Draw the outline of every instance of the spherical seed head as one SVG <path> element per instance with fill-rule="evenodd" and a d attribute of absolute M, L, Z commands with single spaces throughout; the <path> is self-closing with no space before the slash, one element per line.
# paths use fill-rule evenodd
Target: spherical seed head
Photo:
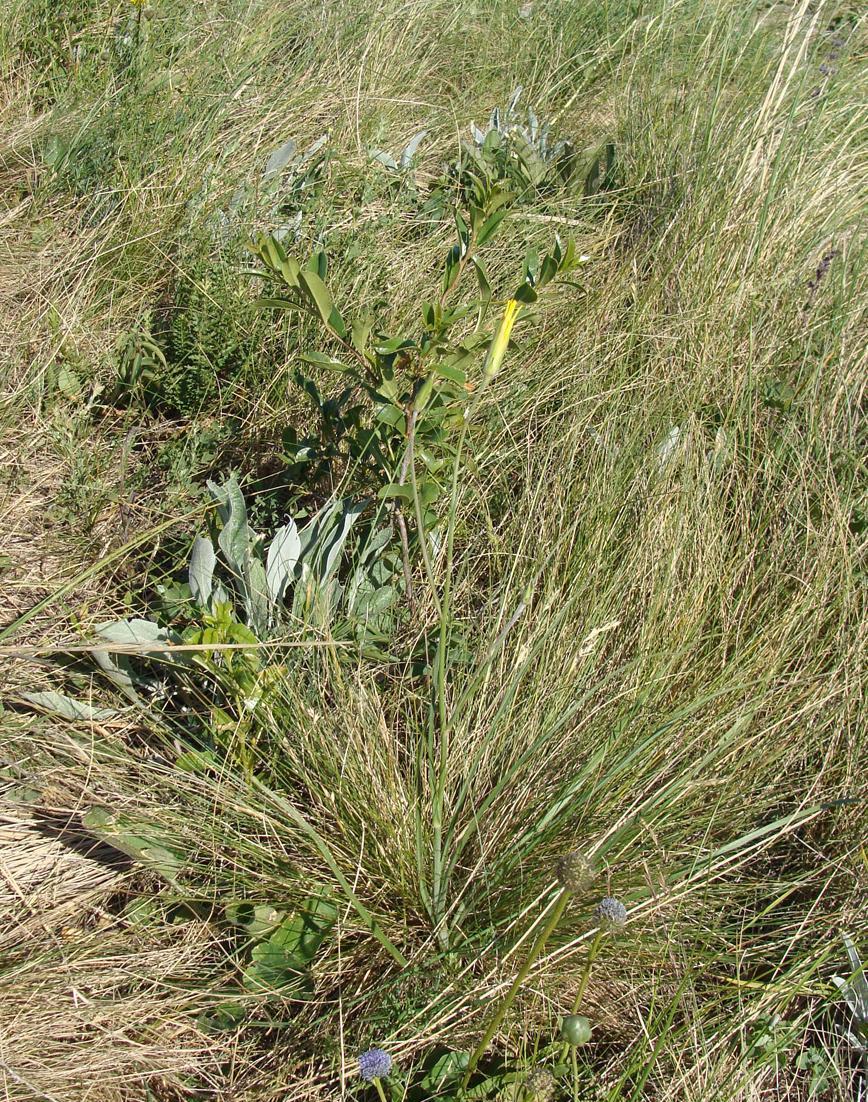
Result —
<path fill-rule="evenodd" d="M 536 1102 L 550 1102 L 554 1099 L 556 1091 L 556 1083 L 553 1075 L 546 1067 L 538 1066 L 531 1071 L 525 1082 L 525 1088 L 528 1096 Z"/>
<path fill-rule="evenodd" d="M 590 1040 L 592 1029 L 588 1018 L 582 1015 L 568 1015 L 563 1018 L 561 1026 L 561 1037 L 570 1045 L 576 1047 L 586 1044 Z"/>
<path fill-rule="evenodd" d="M 362 1053 L 359 1057 L 359 1071 L 361 1078 L 369 1081 L 385 1077 L 390 1071 L 392 1064 L 392 1058 L 385 1050 L 378 1048 L 373 1048 Z"/>
<path fill-rule="evenodd" d="M 601 924 L 612 927 L 623 927 L 626 923 L 628 912 L 623 903 L 612 897 L 606 897 L 600 901 L 596 908 L 596 914 Z"/>
<path fill-rule="evenodd" d="M 574 850 L 560 857 L 556 866 L 557 876 L 561 886 L 575 893 L 579 892 L 587 888 L 594 876 L 594 871 L 590 861 L 580 850 Z"/>

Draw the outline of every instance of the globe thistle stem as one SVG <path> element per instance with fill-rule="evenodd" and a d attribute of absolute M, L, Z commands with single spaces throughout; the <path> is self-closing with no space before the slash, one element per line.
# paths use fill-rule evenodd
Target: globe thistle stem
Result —
<path fill-rule="evenodd" d="M 582 999 L 586 990 L 593 964 L 599 952 L 605 932 L 601 926 L 597 931 L 589 949 L 579 987 L 573 1001 L 571 1015 L 577 1014 L 580 1008 Z M 566 1058 L 571 1047 L 568 1042 L 564 1042 L 560 1051 L 559 1062 L 563 1062 Z M 573 1052 L 575 1059 L 575 1046 Z"/>
<path fill-rule="evenodd" d="M 572 1089 L 573 1098 L 573 1102 L 579 1102 L 579 1080 L 578 1069 L 577 1050 L 575 1046 L 571 1046 Z"/>
<path fill-rule="evenodd" d="M 379 1098 L 382 1102 L 387 1102 L 386 1096 L 383 1089 L 382 1082 L 380 1078 L 376 1078 L 372 1080 L 377 1091 Z"/>
<path fill-rule="evenodd" d="M 488 1025 L 479 1043 L 471 1055 L 460 1088 L 465 1090 L 478 1063 L 501 1024 L 517 993 L 559 922 L 572 894 L 569 888 L 563 887 L 555 898 L 549 915 L 532 946 L 514 981 Z"/>

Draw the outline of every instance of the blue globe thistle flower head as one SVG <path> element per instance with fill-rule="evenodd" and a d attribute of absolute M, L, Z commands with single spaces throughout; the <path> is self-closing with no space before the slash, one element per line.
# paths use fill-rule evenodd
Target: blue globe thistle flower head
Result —
<path fill-rule="evenodd" d="M 392 1064 L 392 1058 L 386 1051 L 380 1048 L 372 1048 L 359 1055 L 359 1071 L 361 1078 L 369 1081 L 385 1077 L 390 1071 Z"/>
<path fill-rule="evenodd" d="M 596 914 L 601 924 L 611 927 L 623 927 L 626 923 L 628 913 L 626 908 L 622 902 L 612 897 L 604 897 L 596 907 Z"/>

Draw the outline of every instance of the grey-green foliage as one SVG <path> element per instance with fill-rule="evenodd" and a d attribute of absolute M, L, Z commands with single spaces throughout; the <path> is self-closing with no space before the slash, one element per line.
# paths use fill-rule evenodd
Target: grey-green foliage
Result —
<path fill-rule="evenodd" d="M 365 500 L 331 499 L 300 528 L 292 518 L 273 533 L 267 548 L 263 537 L 249 526 L 244 496 L 234 475 L 219 486 L 209 481 L 208 488 L 217 505 L 221 527 L 215 544 L 202 536 L 194 543 L 189 572 L 190 591 L 194 601 L 204 609 L 227 599 L 227 592 L 213 574 L 220 560 L 228 570 L 229 582 L 243 608 L 245 623 L 258 638 L 265 638 L 274 629 L 287 623 L 328 620 L 339 605 L 348 618 L 363 618 L 371 607 L 382 608 L 392 604 L 397 592 L 391 581 L 392 569 L 378 569 L 391 541 L 391 529 L 384 526 L 369 533 L 345 585 L 338 579 L 338 571 L 349 536 L 369 502 Z"/>
<path fill-rule="evenodd" d="M 156 658 L 164 670 L 178 675 L 194 660 L 185 650 L 172 650 L 172 644 L 226 644 L 253 646 L 278 634 L 334 624 L 338 617 L 358 641 L 381 640 L 383 620 L 394 609 L 400 584 L 390 525 L 367 524 L 350 557 L 347 544 L 370 501 L 345 498 L 331 498 L 300 528 L 292 518 L 267 539 L 249 525 L 246 501 L 234 474 L 220 484 L 208 483 L 219 523 L 215 537 L 199 535 L 193 543 L 185 583 L 179 588 L 186 599 L 188 627 L 183 630 L 148 619 L 134 618 L 100 625 L 96 630 L 103 640 L 120 649 L 94 648 L 93 657 L 116 686 L 131 700 L 139 702 L 141 689 L 150 683 L 130 660 Z M 340 577 L 341 565 L 349 563 L 345 578 Z"/>
<path fill-rule="evenodd" d="M 328 143 L 328 134 L 323 134 L 304 150 L 299 150 L 296 141 L 290 136 L 272 151 L 257 179 L 243 181 L 237 186 L 227 207 L 217 214 L 218 237 L 224 242 L 235 240 L 248 229 L 251 219 L 267 226 L 277 240 L 298 239 L 304 215 L 319 192 L 332 155 Z"/>
<path fill-rule="evenodd" d="M 399 174 L 407 173 L 412 169 L 420 146 L 429 132 L 426 128 L 414 135 L 406 145 L 401 153 L 397 157 L 386 151 L 376 148 L 370 148 L 369 153 L 371 160 L 377 162 L 390 171 Z"/>
<path fill-rule="evenodd" d="M 565 181 L 571 178 L 575 155 L 573 143 L 566 139 L 554 139 L 551 132 L 551 124 L 546 121 L 541 122 L 533 108 L 529 106 L 524 114 L 519 113 L 518 104 L 524 90 L 520 84 L 513 92 L 505 108 L 496 107 L 492 110 L 486 130 L 482 130 L 475 123 L 471 123 L 471 137 L 474 150 L 479 152 L 502 149 L 506 158 L 514 161 L 515 167 L 531 187 L 540 188 L 554 169 Z"/>
<path fill-rule="evenodd" d="M 853 940 L 848 934 L 844 934 L 843 939 L 852 971 L 850 977 L 833 976 L 832 980 L 841 993 L 849 1012 L 850 1017 L 845 1036 L 852 1047 L 861 1057 L 864 1064 L 864 1073 L 868 1076 L 868 979 Z M 865 1095 L 866 1085 L 863 1080 L 860 1091 L 860 1099 Z"/>
<path fill-rule="evenodd" d="M 455 190 L 466 192 L 478 180 L 490 187 L 496 185 L 509 190 L 512 202 L 534 201 L 566 189 L 583 191 L 587 196 L 612 186 L 615 170 L 615 145 L 605 138 L 581 150 L 571 139 L 554 136 L 552 122 L 540 120 L 532 106 L 522 113 L 517 107 L 524 89 L 519 85 L 513 92 L 505 107 L 495 106 L 484 129 L 471 122 L 469 140 L 462 140 L 460 158 L 447 166 L 443 176 L 433 189 L 425 205 L 429 212 L 442 215 L 449 209 L 449 193 Z"/>

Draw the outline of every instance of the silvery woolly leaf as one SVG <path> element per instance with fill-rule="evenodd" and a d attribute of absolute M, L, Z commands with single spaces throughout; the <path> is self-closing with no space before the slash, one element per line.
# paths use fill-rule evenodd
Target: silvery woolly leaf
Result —
<path fill-rule="evenodd" d="M 132 648 L 139 644 L 149 644 L 169 641 L 169 632 L 152 621 L 139 618 L 131 619 L 105 623 L 97 626 L 95 630 L 102 638 L 114 643 L 128 645 Z M 143 646 L 143 653 L 159 653 L 159 647 L 155 651 Z"/>
<path fill-rule="evenodd" d="M 293 240 L 297 241 L 299 237 L 303 218 L 302 211 L 298 211 L 289 221 L 280 224 L 275 227 L 272 232 L 272 237 L 280 243 L 291 237 Z"/>
<path fill-rule="evenodd" d="M 140 699 L 135 687 L 135 683 L 140 683 L 140 679 L 134 678 L 129 666 L 129 660 L 124 656 L 115 657 L 109 653 L 95 650 L 91 654 L 97 664 L 104 672 L 109 680 L 132 702 L 138 704 Z"/>
<path fill-rule="evenodd" d="M 236 189 L 229 202 L 229 209 L 230 213 L 236 213 L 243 205 L 248 197 L 248 190 L 245 184 L 240 184 Z"/>
<path fill-rule="evenodd" d="M 324 582 L 328 580 L 337 567 L 342 549 L 350 531 L 361 513 L 367 505 L 366 501 L 354 502 L 346 499 L 340 503 L 340 508 L 333 531 L 324 542 L 323 554 L 319 557 L 320 567 L 320 581 Z"/>
<path fill-rule="evenodd" d="M 308 148 L 300 158 L 300 164 L 303 164 L 315 156 L 326 144 L 328 140 L 328 135 L 326 132 Z"/>
<path fill-rule="evenodd" d="M 531 144 L 536 142 L 539 129 L 538 119 L 531 106 L 528 109 L 528 131 Z M 546 136 L 547 126 L 543 132 L 543 139 Z"/>
<path fill-rule="evenodd" d="M 682 439 L 684 431 L 682 426 L 676 425 L 670 429 L 662 443 L 657 447 L 658 465 L 661 470 L 674 458 L 682 443 Z"/>
<path fill-rule="evenodd" d="M 367 541 L 360 557 L 361 561 L 357 565 L 347 586 L 346 599 L 347 608 L 350 613 L 355 612 L 357 599 L 362 589 L 370 589 L 379 565 L 383 570 L 383 582 L 387 581 L 388 571 L 382 561 L 382 556 L 394 535 L 390 526 L 385 526 L 371 535 Z"/>
<path fill-rule="evenodd" d="M 194 542 L 189 563 L 188 576 L 191 594 L 195 602 L 201 607 L 207 607 L 213 590 L 213 575 L 216 563 L 216 554 L 210 539 L 199 535 Z"/>
<path fill-rule="evenodd" d="M 287 524 L 276 531 L 269 548 L 266 564 L 266 574 L 269 596 L 275 604 L 283 600 L 287 589 L 294 577 L 301 550 L 301 543 L 297 527 L 294 521 L 290 520 Z"/>
<path fill-rule="evenodd" d="M 154 622 L 141 619 L 131 619 L 98 625 L 95 630 L 102 638 L 114 643 L 135 647 L 140 644 L 151 644 L 169 641 L 169 633 Z M 140 701 L 134 686 L 146 683 L 132 671 L 128 655 L 121 653 L 116 654 L 98 648 L 91 651 L 92 657 L 120 691 L 136 704 Z M 145 646 L 140 650 L 144 657 L 171 660 L 167 652 Z"/>
<path fill-rule="evenodd" d="M 223 527 L 218 537 L 218 544 L 228 566 L 242 583 L 246 577 L 251 544 L 255 539 L 255 534 L 248 528 L 246 506 L 236 476 L 232 475 L 219 487 L 209 480 L 207 486 L 212 496 L 218 503 L 218 512 L 223 523 Z"/>
<path fill-rule="evenodd" d="M 471 123 L 470 130 L 473 141 L 479 146 L 483 146 L 485 139 L 485 133 L 477 127 L 475 123 Z"/>
<path fill-rule="evenodd" d="M 44 711 L 64 719 L 70 720 L 101 721 L 116 718 L 118 714 L 114 709 L 98 708 L 74 699 L 55 691 L 22 693 L 22 697 L 29 703 Z"/>
<path fill-rule="evenodd" d="M 715 436 L 715 441 L 713 447 L 707 454 L 706 458 L 715 471 L 720 471 L 728 464 L 731 458 L 731 452 L 728 435 L 725 429 L 721 425 L 717 430 Z"/>
<path fill-rule="evenodd" d="M 269 612 L 268 591 L 265 568 L 259 558 L 251 557 L 248 563 L 244 583 L 244 595 L 248 626 L 258 638 L 262 638 L 268 626 Z"/>
<path fill-rule="evenodd" d="M 410 167 L 417 151 L 421 143 L 428 134 L 427 128 L 419 132 L 408 142 L 403 151 L 400 160 L 400 168 L 405 169 Z"/>
<path fill-rule="evenodd" d="M 263 172 L 263 180 L 268 180 L 278 175 L 290 162 L 294 158 L 297 147 L 295 141 L 290 137 L 277 149 L 270 156 Z"/>
<path fill-rule="evenodd" d="M 523 91 L 523 85 L 518 85 L 514 90 L 510 97 L 506 111 L 506 116 L 507 120 L 512 116 Z"/>
<path fill-rule="evenodd" d="M 844 934 L 843 938 L 853 974 L 849 979 L 833 975 L 832 980 L 841 992 L 849 1008 L 862 1027 L 868 1027 L 868 980 L 854 943 L 848 934 Z"/>
<path fill-rule="evenodd" d="M 399 171 L 399 164 L 391 154 L 385 151 L 377 149 L 369 149 L 369 155 L 370 159 L 391 171 Z"/>

